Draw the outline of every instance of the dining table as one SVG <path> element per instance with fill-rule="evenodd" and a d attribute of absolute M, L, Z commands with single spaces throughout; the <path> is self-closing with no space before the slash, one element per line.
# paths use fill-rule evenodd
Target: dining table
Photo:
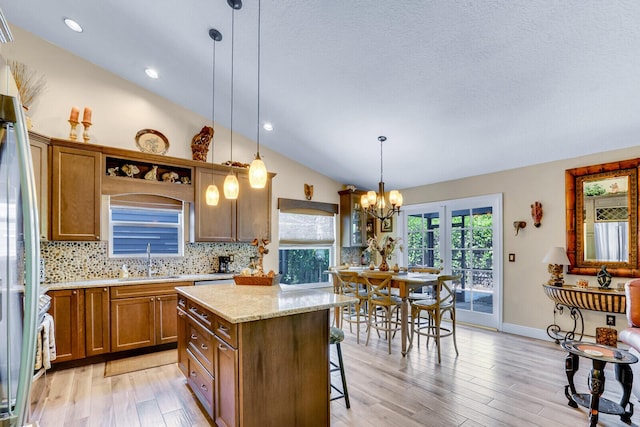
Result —
<path fill-rule="evenodd" d="M 408 338 L 409 324 L 410 319 L 409 312 L 409 295 L 412 290 L 427 286 L 434 286 L 437 282 L 439 274 L 427 273 L 417 273 L 403 271 L 399 272 L 392 272 L 392 282 L 391 286 L 398 289 L 398 296 L 402 299 L 401 308 L 401 352 L 403 357 L 406 356 L 412 345 Z M 365 271 L 374 271 L 378 272 L 379 270 L 371 270 L 367 268 L 350 267 L 343 269 L 349 271 L 358 271 L 359 282 L 365 284 L 362 274 Z M 339 269 L 328 270 L 330 274 L 335 275 Z M 335 285 L 338 280 L 334 280 L 334 292 L 339 292 L 339 290 Z"/>

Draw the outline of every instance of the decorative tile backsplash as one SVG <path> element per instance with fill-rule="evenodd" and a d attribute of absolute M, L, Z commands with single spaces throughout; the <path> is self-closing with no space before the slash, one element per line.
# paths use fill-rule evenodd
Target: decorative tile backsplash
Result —
<path fill-rule="evenodd" d="M 45 283 L 53 283 L 84 280 L 114 278 L 118 277 L 123 264 L 127 264 L 130 276 L 145 276 L 147 269 L 147 257 L 137 258 L 107 258 L 108 251 L 107 242 L 79 242 L 41 241 L 41 257 L 44 261 L 45 267 Z M 152 269 L 156 275 L 209 274 L 218 271 L 218 256 L 227 255 L 234 255 L 234 261 L 230 265 L 231 271 L 239 271 L 249 265 L 252 257 L 257 257 L 257 247 L 250 244 L 242 243 L 185 243 L 184 257 L 152 257 Z"/>

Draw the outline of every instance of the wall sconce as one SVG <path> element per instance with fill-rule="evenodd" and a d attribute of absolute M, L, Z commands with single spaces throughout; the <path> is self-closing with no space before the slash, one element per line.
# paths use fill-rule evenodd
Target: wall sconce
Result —
<path fill-rule="evenodd" d="M 527 221 L 514 221 L 513 225 L 515 230 L 515 235 L 517 236 L 519 232 L 519 230 L 525 228 L 527 223 L 525 222 Z"/>

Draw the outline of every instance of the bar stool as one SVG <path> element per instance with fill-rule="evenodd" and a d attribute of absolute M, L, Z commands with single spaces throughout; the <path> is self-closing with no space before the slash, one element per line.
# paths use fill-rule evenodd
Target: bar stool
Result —
<path fill-rule="evenodd" d="M 335 344 L 337 352 L 338 359 L 337 363 L 330 359 L 330 374 L 339 371 L 341 376 L 342 386 L 342 390 L 333 384 L 330 377 L 330 387 L 337 392 L 336 396 L 330 398 L 331 401 L 342 398 L 344 398 L 346 406 L 349 410 L 350 404 L 343 361 L 340 343 L 344 340 L 344 333 L 341 329 L 334 327 L 330 327 L 330 344 Z"/>

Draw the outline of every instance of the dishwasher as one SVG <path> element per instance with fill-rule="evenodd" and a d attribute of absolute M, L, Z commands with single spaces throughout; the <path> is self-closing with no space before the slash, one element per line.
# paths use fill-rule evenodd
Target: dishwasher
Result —
<path fill-rule="evenodd" d="M 216 285 L 229 284 L 233 284 L 235 283 L 233 279 L 232 278 L 230 279 L 211 280 L 195 281 L 194 284 L 195 286 L 204 285 Z"/>

